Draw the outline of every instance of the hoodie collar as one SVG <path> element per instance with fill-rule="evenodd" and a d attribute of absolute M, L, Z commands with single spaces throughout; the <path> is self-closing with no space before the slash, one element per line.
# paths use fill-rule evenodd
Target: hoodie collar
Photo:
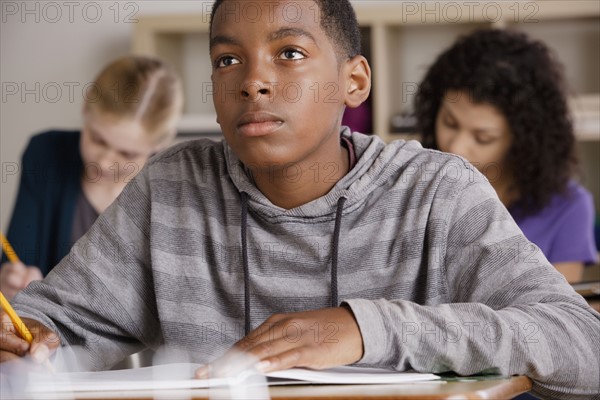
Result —
<path fill-rule="evenodd" d="M 382 167 L 376 161 L 379 155 L 385 146 L 381 139 L 375 136 L 369 136 L 358 133 L 351 133 L 349 127 L 342 127 L 340 134 L 352 140 L 356 151 L 357 163 L 327 194 L 310 202 L 289 210 L 284 209 L 273 204 L 263 195 L 248 176 L 243 164 L 225 141 L 223 143 L 225 157 L 230 178 L 239 192 L 244 192 L 248 194 L 248 206 L 265 217 L 333 217 L 336 213 L 338 198 L 343 197 L 347 198 L 347 208 L 364 196 L 365 189 L 372 183 L 374 176 L 378 175 Z"/>

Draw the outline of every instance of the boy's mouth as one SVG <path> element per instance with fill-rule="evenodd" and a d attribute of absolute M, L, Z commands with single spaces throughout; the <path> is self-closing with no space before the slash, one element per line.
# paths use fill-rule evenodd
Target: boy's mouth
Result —
<path fill-rule="evenodd" d="M 284 123 L 281 118 L 273 114 L 266 112 L 249 112 L 242 115 L 238 122 L 237 128 L 242 135 L 254 137 L 267 135 L 272 133 L 281 127 Z"/>

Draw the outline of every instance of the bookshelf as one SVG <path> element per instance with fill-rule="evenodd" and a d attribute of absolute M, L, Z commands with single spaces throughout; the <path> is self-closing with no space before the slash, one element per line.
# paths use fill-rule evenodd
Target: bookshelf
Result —
<path fill-rule="evenodd" d="M 576 123 L 578 138 L 583 141 L 600 141 L 600 73 L 600 3 L 594 0 L 564 2 L 547 0 L 522 2 L 415 2 L 393 1 L 356 4 L 357 15 L 363 31 L 365 53 L 373 68 L 372 117 L 373 131 L 387 141 L 402 137 L 392 132 L 391 124 L 394 116 L 411 111 L 414 93 L 424 73 L 436 56 L 459 36 L 478 28 L 497 27 L 522 30 L 535 38 L 543 40 L 556 52 L 566 68 L 567 79 L 573 92 L 571 102 Z M 218 129 L 210 95 L 210 63 L 208 57 L 208 30 L 209 16 L 204 14 L 141 16 L 134 29 L 133 53 L 161 56 L 172 63 L 184 79 L 186 90 L 186 110 L 181 126 L 182 132 L 217 133 Z"/>
<path fill-rule="evenodd" d="M 370 103 L 373 132 L 386 141 L 416 137 L 406 133 L 395 133 L 393 122 L 403 120 L 402 116 L 411 114 L 415 91 L 426 70 L 440 52 L 449 46 L 458 36 L 479 28 L 492 27 L 523 30 L 534 38 L 542 40 L 554 50 L 565 67 L 566 76 L 570 91 L 570 102 L 586 178 L 584 183 L 594 194 L 597 210 L 600 209 L 600 73 L 600 3 L 596 0 L 556 1 L 552 0 L 459 2 L 445 1 L 428 2 L 390 1 L 355 1 L 355 7 L 363 35 L 364 54 L 369 60 L 373 73 L 373 86 Z M 184 79 L 186 92 L 186 108 L 178 131 L 187 136 L 195 134 L 218 137 L 220 133 L 211 99 L 210 81 L 211 67 L 208 55 L 209 14 L 141 15 L 133 33 L 133 53 L 159 56 L 168 59 Z"/>

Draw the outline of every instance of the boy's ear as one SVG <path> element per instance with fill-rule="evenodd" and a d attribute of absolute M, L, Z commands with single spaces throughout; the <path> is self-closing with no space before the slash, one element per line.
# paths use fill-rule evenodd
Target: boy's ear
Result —
<path fill-rule="evenodd" d="M 346 78 L 345 99 L 345 104 L 351 108 L 356 108 L 367 99 L 370 93 L 371 85 L 371 70 L 368 62 L 365 57 L 361 55 L 358 55 L 345 62 L 344 70 L 344 74 Z"/>

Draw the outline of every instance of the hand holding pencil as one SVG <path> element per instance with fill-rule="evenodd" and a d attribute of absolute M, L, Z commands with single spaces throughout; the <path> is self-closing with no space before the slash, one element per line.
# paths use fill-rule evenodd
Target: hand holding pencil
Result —
<path fill-rule="evenodd" d="M 40 364 L 43 363 L 52 373 L 54 370 L 48 361 L 49 356 L 58 347 L 59 343 L 57 335 L 45 326 L 36 321 L 28 319 L 21 319 L 13 309 L 8 300 L 0 289 L 0 363 L 24 356 L 29 353 L 34 361 Z M 2 233 L 0 231 L 0 241 L 3 249 L 10 261 L 14 264 L 20 264 L 20 260 Z"/>
<path fill-rule="evenodd" d="M 48 362 L 50 355 L 56 350 L 60 343 L 58 337 L 54 332 L 37 321 L 25 318 L 20 319 L 0 291 L 0 302 L 2 306 L 0 309 L 0 363 L 17 359 L 26 355 L 30 355 L 34 362 L 40 364 L 45 364 L 48 369 L 53 372 L 53 369 Z"/>
<path fill-rule="evenodd" d="M 0 231 L 0 240 L 3 252 L 6 254 L 9 261 L 0 266 L 0 291 L 10 300 L 21 290 L 25 288 L 31 281 L 37 280 L 41 280 L 43 277 L 40 269 L 34 266 L 25 266 L 18 257 L 16 253 L 4 235 Z"/>

